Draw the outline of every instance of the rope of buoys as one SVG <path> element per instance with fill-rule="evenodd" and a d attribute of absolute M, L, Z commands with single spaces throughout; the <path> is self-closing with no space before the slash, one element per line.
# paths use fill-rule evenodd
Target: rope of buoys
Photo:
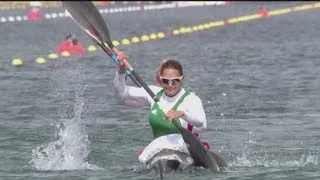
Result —
<path fill-rule="evenodd" d="M 267 17 L 276 16 L 297 12 L 304 11 L 317 8 L 320 8 L 320 3 L 316 3 L 312 4 L 307 4 L 290 8 L 286 8 L 273 10 L 267 10 L 262 14 L 260 12 L 253 14 L 246 15 L 217 21 L 213 21 L 187 27 L 182 27 L 166 32 L 161 32 L 146 34 L 139 36 L 134 36 L 130 38 L 125 38 L 121 40 L 112 40 L 113 43 L 116 47 L 121 45 L 126 46 L 133 44 L 148 42 L 156 40 L 160 40 L 164 38 L 168 38 L 192 33 L 206 30 L 222 26 L 244 22 L 253 20 L 264 19 Z M 23 62 L 20 58 L 15 58 L 10 62 L 14 66 L 23 66 Z M 89 45 L 87 49 L 90 53 L 98 51 L 98 47 L 94 45 Z M 43 64 L 47 62 L 43 57 L 40 57 L 35 60 L 39 64 Z M 56 53 L 52 53 L 47 56 L 50 59 L 56 59 L 60 57 Z M 71 56 L 70 54 L 66 53 L 60 56 Z"/>

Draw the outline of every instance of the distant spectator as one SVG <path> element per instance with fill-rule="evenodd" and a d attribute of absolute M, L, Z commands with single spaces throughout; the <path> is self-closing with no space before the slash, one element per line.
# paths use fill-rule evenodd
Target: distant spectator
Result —
<path fill-rule="evenodd" d="M 84 55 L 85 54 L 85 50 L 81 44 L 79 44 L 77 39 L 75 38 L 71 40 L 73 41 L 72 42 L 69 52 L 72 54 Z"/>
<path fill-rule="evenodd" d="M 67 34 L 64 39 L 59 45 L 57 49 L 58 53 L 60 54 L 65 51 L 69 52 L 72 42 L 72 38 L 75 36 L 71 34 Z"/>
<path fill-rule="evenodd" d="M 258 9 L 257 13 L 263 18 L 264 18 L 268 17 L 268 13 L 269 13 L 267 9 L 263 7 L 262 7 Z"/>
<path fill-rule="evenodd" d="M 33 7 L 29 13 L 27 15 L 28 20 L 34 21 L 38 21 L 43 19 L 43 15 L 38 7 Z"/>

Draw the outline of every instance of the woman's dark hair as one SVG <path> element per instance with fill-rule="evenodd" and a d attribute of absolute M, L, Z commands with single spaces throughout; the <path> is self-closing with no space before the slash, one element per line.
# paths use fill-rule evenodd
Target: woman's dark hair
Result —
<path fill-rule="evenodd" d="M 167 69 L 173 69 L 178 70 L 181 76 L 183 76 L 183 72 L 182 65 L 177 61 L 169 59 L 170 60 L 168 60 L 161 66 L 160 73 L 162 75 L 164 70 Z"/>
<path fill-rule="evenodd" d="M 73 39 L 72 42 L 73 45 L 77 45 L 78 44 L 78 40 L 77 39 Z"/>

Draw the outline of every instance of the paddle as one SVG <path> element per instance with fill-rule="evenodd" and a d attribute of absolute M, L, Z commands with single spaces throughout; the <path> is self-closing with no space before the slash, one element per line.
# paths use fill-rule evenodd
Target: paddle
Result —
<path fill-rule="evenodd" d="M 173 120 L 174 125 L 178 128 L 185 142 L 189 146 L 188 149 L 192 158 L 194 159 L 196 167 L 197 166 L 202 166 L 213 171 L 214 172 L 220 172 L 221 168 L 225 167 L 228 165 L 227 164 L 224 160 L 214 153 L 209 151 L 205 148 L 203 144 L 198 137 L 197 137 L 192 133 L 188 130 L 182 127 L 181 126 L 179 122 L 178 122 L 177 119 Z"/>
<path fill-rule="evenodd" d="M 110 42 L 106 44 L 104 43 L 105 41 L 100 35 L 96 28 L 94 28 L 91 24 L 89 20 L 88 21 L 82 12 L 77 9 L 82 8 L 82 6 L 77 2 L 69 2 L 63 1 L 62 4 L 64 5 L 67 10 L 71 18 L 84 30 L 95 43 L 97 45 L 107 54 L 108 54 L 114 63 L 119 64 L 119 61 L 114 53 L 110 47 Z M 138 87 L 142 87 L 141 86 L 135 77 L 131 73 L 131 71 L 127 69 L 126 73 L 131 79 Z M 111 42 L 112 48 L 113 46 Z"/>
<path fill-rule="evenodd" d="M 92 2 L 88 1 L 62 1 L 63 6 L 67 9 L 72 18 L 101 48 L 115 61 L 116 57 L 115 52 L 111 49 L 115 46 L 111 42 L 108 28 L 101 15 L 97 9 Z M 215 172 L 220 171 L 220 170 L 216 161 L 211 154 L 202 144 L 198 138 L 194 134 L 187 130 L 183 128 L 174 120 L 173 122 L 180 131 L 185 142 L 190 146 L 189 150 L 192 157 L 202 166 L 210 169 Z M 124 62 L 128 70 L 130 75 L 132 74 L 153 99 L 157 102 L 158 100 L 150 89 L 133 69 L 131 65 L 126 61 Z"/>

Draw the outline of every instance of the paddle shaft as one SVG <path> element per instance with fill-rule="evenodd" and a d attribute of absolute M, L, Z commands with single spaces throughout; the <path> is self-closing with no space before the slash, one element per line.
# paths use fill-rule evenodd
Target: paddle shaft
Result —
<path fill-rule="evenodd" d="M 115 54 L 115 53 L 109 51 L 108 48 L 107 48 L 102 44 L 94 38 L 90 38 L 107 54 L 108 54 L 108 55 L 112 60 L 114 63 L 119 64 L 119 61 L 116 55 Z M 130 70 L 128 70 L 127 68 L 126 73 L 133 82 L 139 87 L 141 87 L 141 86 L 138 81 L 137 81 L 135 77 Z"/>
<path fill-rule="evenodd" d="M 73 20 L 76 21 L 79 26 L 91 37 L 92 37 L 99 46 L 103 48 L 112 59 L 115 60 L 116 56 L 114 55 L 114 51 L 111 49 L 115 46 L 111 42 L 108 28 L 101 15 L 95 6 L 91 1 L 63 1 L 62 3 L 72 17 Z M 146 84 L 138 74 L 126 60 L 124 60 L 125 65 L 130 74 L 134 76 L 138 83 L 137 85 L 141 85 L 151 97 L 151 98 L 157 102 L 158 100 L 147 84 Z"/>
<path fill-rule="evenodd" d="M 91 40 L 95 42 L 95 44 L 99 46 L 103 51 L 107 53 L 114 63 L 119 64 L 119 60 L 118 60 L 116 55 L 109 50 L 101 41 L 102 38 L 101 37 L 96 30 L 90 23 L 91 22 L 87 21 L 85 16 L 74 9 L 72 9 L 76 7 L 79 8 L 79 3 L 75 4 L 75 2 L 63 2 L 63 4 L 67 10 L 70 15 L 71 19 L 75 21 L 77 25 L 87 33 L 91 39 Z M 126 73 L 135 84 L 139 87 L 141 87 L 141 85 L 139 83 L 131 73 L 128 69 L 126 72 Z M 90 29 L 91 31 L 88 30 Z"/>

